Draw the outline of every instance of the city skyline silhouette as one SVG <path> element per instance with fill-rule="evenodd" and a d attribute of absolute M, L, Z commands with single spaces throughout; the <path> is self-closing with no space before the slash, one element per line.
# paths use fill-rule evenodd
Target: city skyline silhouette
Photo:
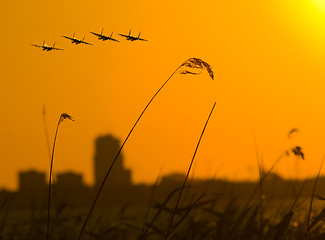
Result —
<path fill-rule="evenodd" d="M 90 204 L 102 181 L 108 168 L 120 147 L 120 140 L 111 134 L 99 135 L 94 141 L 95 151 L 93 159 L 94 185 L 89 185 L 85 184 L 82 174 L 70 171 L 60 172 L 56 173 L 52 184 L 53 188 L 52 192 L 56 202 L 62 202 L 77 206 L 86 206 Z M 132 181 L 132 170 L 125 168 L 123 152 L 119 157 L 104 187 L 103 194 L 100 198 L 99 205 L 104 207 L 106 203 L 115 204 L 119 204 L 124 201 L 144 204 L 148 199 L 153 188 L 157 187 L 159 190 L 156 199 L 160 199 L 174 189 L 180 187 L 185 177 L 185 173 L 172 173 L 161 177 L 160 181 L 153 184 L 134 184 Z M 48 188 L 47 173 L 31 169 L 19 172 L 17 176 L 19 184 L 17 191 L 8 191 L 4 189 L 0 190 L 0 201 L 4 201 L 10 194 L 18 194 L 12 206 L 28 208 L 32 205 L 40 207 L 46 203 L 46 199 Z M 247 181 L 235 182 L 219 179 L 190 179 L 188 185 L 192 189 L 188 190 L 194 196 L 204 189 L 214 192 L 214 189 L 223 189 L 224 194 L 246 197 L 252 192 L 257 183 L 254 181 Z M 264 189 L 266 193 L 272 192 L 272 188 L 276 187 L 278 192 L 272 193 L 272 197 L 288 197 L 286 188 L 290 188 L 293 183 L 297 185 L 296 190 L 302 185 L 302 181 L 285 179 L 274 173 L 270 173 L 265 182 Z M 325 184 L 325 177 L 320 177 L 318 184 L 320 189 L 318 194 L 323 195 L 325 192 L 322 188 Z M 308 180 L 303 194 L 308 195 L 314 180 L 312 178 Z"/>

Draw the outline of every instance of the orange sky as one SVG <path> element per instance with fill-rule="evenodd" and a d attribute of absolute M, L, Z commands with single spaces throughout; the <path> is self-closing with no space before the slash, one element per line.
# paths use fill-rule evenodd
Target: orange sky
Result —
<path fill-rule="evenodd" d="M 1 4 L 0 13 L 1 36 L 0 41 L 1 104 L 0 147 L 0 187 L 15 189 L 17 185 L 17 171 L 35 169 L 48 172 L 49 163 L 42 116 L 42 105 L 46 106 L 50 139 L 52 144 L 56 124 L 61 113 L 66 112 L 75 118 L 76 122 L 65 121 L 60 127 L 56 148 L 54 167 L 55 172 L 71 170 L 84 174 L 85 182 L 93 184 L 93 170 L 94 140 L 99 135 L 111 133 L 123 140 L 147 102 L 174 70 L 189 57 L 199 57 L 214 67 L 215 81 L 211 81 L 206 71 L 199 76 L 175 75 L 151 105 L 124 148 L 125 165 L 133 170 L 133 180 L 137 182 L 154 181 L 160 172 L 164 174 L 179 171 L 185 172 L 194 152 L 196 144 L 213 103 L 218 102 L 195 159 L 194 177 L 215 176 L 232 179 L 254 179 L 258 176 L 255 150 L 252 131 L 255 132 L 259 152 L 263 156 L 265 167 L 269 167 L 284 150 L 297 144 L 302 146 L 307 160 L 298 162 L 295 157 L 284 158 L 275 170 L 287 177 L 304 177 L 316 174 L 324 153 L 325 119 L 324 106 L 325 46 L 325 2 L 320 0 L 224 1 L 148 1 L 59 1 L 51 2 L 34 0 L 30 1 L 5 1 Z M 128 33 L 130 27 L 135 35 L 140 31 L 149 42 L 127 42 L 116 33 Z M 88 32 L 100 32 L 103 27 L 106 35 L 114 31 L 113 37 L 120 39 L 120 43 L 99 41 Z M 86 35 L 85 39 L 95 46 L 73 45 L 60 35 L 72 36 L 74 32 L 81 38 Z M 30 44 L 42 44 L 43 40 L 51 46 L 55 40 L 57 46 L 66 51 L 44 52 Z M 294 127 L 300 130 L 291 140 L 287 139 L 287 132 Z"/>

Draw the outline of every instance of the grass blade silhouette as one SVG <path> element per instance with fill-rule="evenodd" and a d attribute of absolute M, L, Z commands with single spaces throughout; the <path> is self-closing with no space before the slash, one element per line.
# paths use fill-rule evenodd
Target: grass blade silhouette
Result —
<path fill-rule="evenodd" d="M 168 203 L 174 195 L 176 192 L 181 190 L 181 187 L 179 187 L 170 192 L 164 201 L 160 206 L 158 209 L 158 210 L 155 215 L 152 219 L 150 223 L 146 225 L 148 226 L 147 227 L 144 233 L 137 239 L 146 239 L 149 231 L 153 226 L 154 223 L 158 217 L 164 209 Z"/>
<path fill-rule="evenodd" d="M 208 123 L 215 107 L 216 103 L 217 102 L 215 102 L 209 115 L 207 119 L 201 134 L 195 150 L 190 164 L 184 181 L 178 197 L 175 209 L 172 215 L 167 233 L 167 235 L 166 239 L 168 239 L 170 232 L 171 231 L 175 215 L 177 211 L 180 201 L 183 191 L 187 181 L 189 175 L 198 149 L 202 138 Z"/>
<path fill-rule="evenodd" d="M 121 146 L 119 150 L 111 164 L 99 188 L 94 200 L 85 220 L 81 230 L 79 234 L 79 238 L 77 239 L 81 239 L 84 230 L 96 204 L 100 194 L 107 179 L 114 165 L 122 150 L 124 146 L 134 129 L 153 100 L 169 81 L 179 69 L 184 68 L 188 68 L 200 70 L 207 70 L 208 73 L 211 79 L 214 80 L 214 74 L 212 70 L 212 68 L 209 64 L 198 58 L 190 58 L 183 63 L 178 67 L 176 69 L 169 77 L 153 96 L 143 110 L 126 137 Z M 188 74 L 183 72 L 182 72 L 182 74 Z"/>
<path fill-rule="evenodd" d="M 43 109 L 42 113 L 43 117 L 44 130 L 45 134 L 45 138 L 48 151 L 49 157 L 49 161 L 51 161 L 51 154 L 50 143 L 49 139 L 48 130 L 46 118 L 46 110 L 45 105 L 43 105 Z"/>
<path fill-rule="evenodd" d="M 47 240 L 49 239 L 50 218 L 51 199 L 51 189 L 52 183 L 51 185 L 52 179 L 52 173 L 53 165 L 54 153 L 56 141 L 57 136 L 58 132 L 59 126 L 64 120 L 64 119 L 68 119 L 74 121 L 72 117 L 66 113 L 62 113 L 60 116 L 56 129 L 53 145 L 51 156 L 50 168 L 49 179 L 49 189 L 48 200 L 48 204 L 47 223 Z"/>
<path fill-rule="evenodd" d="M 278 224 L 275 229 L 274 240 L 279 240 L 283 239 L 288 228 L 291 220 L 294 215 L 294 213 L 295 212 L 291 211 L 285 214 L 285 215 Z"/>
<path fill-rule="evenodd" d="M 246 202 L 244 206 L 244 209 L 248 208 L 248 207 L 253 199 L 257 191 L 261 188 L 264 181 L 267 177 L 273 170 L 275 167 L 285 155 L 287 153 L 282 153 L 276 160 L 273 164 L 270 169 L 261 176 L 260 177 L 258 184 L 251 194 L 247 201 Z"/>
<path fill-rule="evenodd" d="M 304 239 L 308 240 L 309 238 L 308 234 L 311 228 L 310 223 L 310 219 L 313 203 L 313 201 L 317 184 L 319 179 L 321 170 L 325 159 L 325 154 L 324 156 L 321 163 L 318 173 L 313 186 L 311 198 L 309 209 L 307 217 L 306 231 L 303 237 Z"/>
<path fill-rule="evenodd" d="M 170 240 L 175 233 L 176 231 L 182 224 L 186 219 L 191 211 L 198 206 L 199 201 L 204 197 L 206 196 L 206 194 L 202 194 L 202 195 L 198 197 L 195 201 L 188 209 L 185 213 L 179 220 L 171 230 L 170 232 L 167 232 L 166 240 Z"/>

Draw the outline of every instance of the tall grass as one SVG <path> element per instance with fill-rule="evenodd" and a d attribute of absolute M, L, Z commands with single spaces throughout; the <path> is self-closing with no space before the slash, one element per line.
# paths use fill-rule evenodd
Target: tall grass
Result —
<path fill-rule="evenodd" d="M 51 199 L 51 195 L 52 179 L 52 175 L 53 163 L 55 146 L 58 132 L 59 127 L 62 122 L 66 119 L 68 119 L 74 121 L 74 120 L 70 115 L 66 113 L 62 113 L 58 121 L 54 138 L 53 146 L 51 156 L 50 168 L 49 179 L 49 187 L 48 198 L 48 202 L 47 221 L 47 240 L 49 240 L 50 236 L 50 217 Z"/>
<path fill-rule="evenodd" d="M 286 150 L 280 154 L 276 160 L 274 162 L 268 171 L 264 172 L 263 166 L 262 162 L 261 165 L 258 160 L 259 176 L 259 183 L 254 190 L 248 199 L 245 205 L 244 204 L 245 208 L 247 208 L 253 199 L 257 191 L 260 190 L 260 198 L 262 197 L 263 193 L 263 184 L 265 180 L 272 172 L 276 166 L 280 161 L 284 157 L 289 155 L 291 151 L 296 157 L 301 158 L 304 160 L 304 154 L 299 146 L 295 146 L 289 150 Z"/>
<path fill-rule="evenodd" d="M 109 239 L 142 240 L 151 239 L 190 240 L 212 239 L 229 240 L 250 239 L 255 240 L 263 238 L 267 240 L 303 240 L 306 235 L 306 221 L 293 220 L 301 210 L 297 209 L 298 199 L 301 195 L 310 197 L 309 192 L 303 191 L 305 183 L 303 183 L 292 204 L 285 205 L 285 199 L 278 199 L 279 203 L 276 207 L 282 208 L 281 212 L 277 212 L 275 208 L 265 202 L 264 229 L 261 237 L 260 226 L 260 216 L 261 206 L 256 198 L 254 205 L 245 209 L 241 207 L 243 203 L 242 198 L 234 198 L 228 199 L 229 196 L 221 195 L 222 189 L 210 189 L 214 192 L 220 192 L 215 198 L 209 198 L 211 191 L 201 194 L 201 188 L 205 185 L 199 185 L 195 192 L 196 196 L 189 194 L 185 200 L 185 194 L 182 195 L 182 201 L 191 202 L 190 204 L 185 204 L 177 208 L 177 218 L 169 232 L 167 232 L 171 214 L 173 213 L 176 199 L 182 187 L 172 190 L 165 199 L 160 197 L 155 200 L 161 202 L 154 205 L 156 212 L 149 216 L 151 221 L 142 224 L 141 218 L 146 216 L 137 205 L 132 206 L 132 202 L 124 206 L 132 207 L 132 211 L 128 211 L 128 216 L 123 206 L 115 218 L 109 219 L 103 215 L 105 211 L 101 211 L 100 216 L 93 223 L 94 228 L 85 234 L 89 240 Z M 29 220 L 23 220 L 27 216 L 8 214 L 7 206 L 12 200 L 0 204 L 0 217 L 3 212 L 1 210 L 7 210 L 0 222 L 0 239 L 8 239 L 12 240 L 21 239 L 31 240 L 43 238 L 45 228 L 43 214 L 37 216 L 33 214 Z M 64 206 L 58 209 L 58 215 L 51 222 L 51 239 L 74 239 L 78 237 L 81 221 L 81 211 L 71 211 Z M 323 226 L 325 215 L 325 208 L 316 215 L 311 217 L 308 229 L 308 236 L 310 240 L 325 239 L 325 232 Z M 316 195 L 313 189 L 312 196 L 324 201 L 323 197 Z M 316 181 L 309 180 L 308 186 L 316 185 Z M 272 189 L 266 185 L 264 189 L 266 194 Z M 307 219 L 309 203 L 305 203 L 307 211 L 304 215 Z M 184 188 L 189 188 L 187 183 Z M 161 186 L 157 186 L 157 192 Z M 195 190 L 193 185 L 190 189 Z M 202 201 L 203 197 L 207 201 Z"/>
<path fill-rule="evenodd" d="M 310 230 L 311 226 L 310 225 L 310 217 L 312 209 L 313 204 L 313 200 L 315 196 L 315 192 L 317 183 L 320 176 L 320 173 L 324 162 L 325 156 L 324 154 L 324 156 L 321 163 L 318 173 L 313 186 L 311 198 L 310 203 L 309 209 L 307 217 L 306 231 L 304 235 L 305 239 L 308 240 L 309 238 L 308 234 Z"/>
<path fill-rule="evenodd" d="M 190 58 L 183 63 L 178 67 L 176 69 L 169 77 L 153 96 L 147 104 L 141 113 L 126 137 L 121 146 L 119 150 L 108 169 L 102 182 L 98 190 L 94 200 L 92 204 L 79 234 L 79 239 L 81 239 L 83 233 L 96 204 L 109 175 L 124 146 L 134 129 L 151 103 L 155 98 L 158 94 L 164 87 L 174 75 L 178 70 L 181 70 L 180 74 L 189 74 L 193 73 L 196 74 L 196 72 L 193 72 L 192 69 L 197 70 L 206 70 L 208 73 L 211 79 L 214 80 L 214 74 L 212 70 L 212 68 L 209 64 L 198 58 Z"/>
<path fill-rule="evenodd" d="M 216 103 L 216 101 L 213 105 L 212 109 L 207 119 L 201 134 L 196 147 L 191 161 L 189 167 L 184 181 L 179 194 L 178 197 L 174 211 L 173 211 L 169 226 L 167 232 L 166 239 L 168 239 L 171 231 L 174 219 L 175 216 L 179 206 L 180 200 L 182 196 L 183 191 L 190 173 L 191 169 L 192 166 L 198 149 L 202 138 L 208 123 L 215 107 Z"/>
<path fill-rule="evenodd" d="M 43 105 L 43 109 L 42 113 L 43 119 L 44 128 L 45 136 L 46 143 L 49 157 L 50 162 L 51 160 L 51 154 L 50 143 L 49 139 L 48 130 L 46 116 L 46 110 L 45 105 Z"/>

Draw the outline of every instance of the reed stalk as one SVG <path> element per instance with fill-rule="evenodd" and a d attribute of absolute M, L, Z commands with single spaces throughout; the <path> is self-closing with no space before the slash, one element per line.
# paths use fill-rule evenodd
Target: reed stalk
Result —
<path fill-rule="evenodd" d="M 177 201 L 176 206 L 173 212 L 168 229 L 166 239 L 168 238 L 171 230 L 176 213 L 178 208 L 183 191 L 190 173 L 191 169 L 192 166 L 198 149 L 202 138 L 208 123 L 211 116 L 215 107 L 216 103 L 217 102 L 215 102 L 209 115 L 202 131 L 195 150 L 191 161 L 189 167 L 184 181 L 179 194 Z"/>
<path fill-rule="evenodd" d="M 314 196 L 315 194 L 317 183 L 319 179 L 321 170 L 325 159 L 325 154 L 324 156 L 321 163 L 318 173 L 313 186 L 311 198 L 309 209 L 307 217 L 306 231 L 304 235 L 304 238 L 307 240 L 309 239 L 309 235 L 308 234 L 310 230 L 310 218 L 312 210 Z"/>
<path fill-rule="evenodd" d="M 69 119 L 73 121 L 74 121 L 71 116 L 66 113 L 62 113 L 60 116 L 56 129 L 53 145 L 51 156 L 50 168 L 49 179 L 49 186 L 48 199 L 47 224 L 47 238 L 45 239 L 49 240 L 50 236 L 50 217 L 51 199 L 51 193 L 52 181 L 52 177 L 53 163 L 55 146 L 57 137 L 58 131 L 60 125 L 63 121 L 65 119 Z"/>
<path fill-rule="evenodd" d="M 178 67 L 176 69 L 169 77 L 153 96 L 147 104 L 136 121 L 123 142 L 119 150 L 111 164 L 98 190 L 94 200 L 92 204 L 80 231 L 78 239 L 80 240 L 88 222 L 100 195 L 109 175 L 125 144 L 129 138 L 134 129 L 138 123 L 149 106 L 158 94 L 164 87 L 174 75 L 176 72 L 182 68 L 185 68 L 201 70 L 207 70 L 208 73 L 210 77 L 214 80 L 214 75 L 211 66 L 202 60 L 197 58 L 190 58 L 183 63 Z M 184 70 L 179 73 L 182 74 L 193 74 L 193 72 L 188 70 Z"/>

